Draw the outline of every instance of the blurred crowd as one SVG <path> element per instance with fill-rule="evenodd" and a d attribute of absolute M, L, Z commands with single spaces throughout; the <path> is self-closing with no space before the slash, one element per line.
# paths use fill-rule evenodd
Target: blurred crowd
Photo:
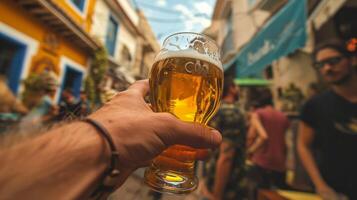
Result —
<path fill-rule="evenodd" d="M 292 119 L 274 106 L 272 93 L 269 87 L 258 87 L 250 89 L 246 98 L 247 105 L 239 104 L 240 90 L 231 77 L 225 77 L 221 106 L 209 125 L 220 131 L 223 137 L 223 141 L 219 149 L 214 150 L 209 160 L 205 161 L 202 173 L 203 180 L 199 188 L 204 199 L 212 200 L 249 199 L 257 199 L 260 189 L 298 189 L 287 177 L 287 143 L 286 134 L 292 127 Z M 298 171 L 299 167 L 295 168 L 294 175 L 298 178 L 307 174 L 312 182 L 305 181 L 307 191 L 315 191 L 325 199 L 337 200 L 357 199 L 355 188 L 357 184 L 357 162 L 353 154 L 357 149 L 357 74 L 356 70 L 357 60 L 355 53 L 348 52 L 338 43 L 328 43 L 316 49 L 314 56 L 314 65 L 320 73 L 328 87 L 322 92 L 319 85 L 311 84 L 309 94 L 299 109 L 299 125 L 294 142 L 296 146 L 296 151 L 300 158 L 304 170 Z M 40 76 L 46 84 L 32 95 L 31 101 L 24 103 L 18 100 L 7 86 L 5 77 L 0 77 L 0 132 L 4 134 L 8 128 L 15 127 L 21 133 L 23 129 L 28 134 L 29 129 L 34 130 L 60 122 L 83 118 L 92 112 L 93 108 L 88 99 L 85 91 L 81 91 L 80 96 L 76 97 L 69 88 L 63 88 L 59 96 L 59 103 L 55 105 L 54 100 L 59 85 L 50 73 L 45 73 Z M 153 199 L 160 199 L 160 194 L 152 193 Z"/>
<path fill-rule="evenodd" d="M 0 96 L 2 97 L 0 100 L 0 132 L 4 132 L 9 129 L 15 130 L 18 132 L 24 132 L 21 130 L 26 130 L 26 132 L 32 132 L 28 130 L 36 131 L 43 127 L 47 127 L 59 122 L 83 118 L 91 112 L 91 106 L 85 91 L 81 91 L 79 97 L 75 96 L 70 88 L 63 88 L 59 98 L 60 99 L 58 104 L 54 103 L 53 99 L 56 97 L 56 91 L 60 88 L 55 77 L 50 73 L 46 72 L 38 76 L 39 81 L 46 83 L 46 84 L 27 95 L 27 99 L 23 102 L 16 98 L 7 85 L 6 78 L 5 76 L 0 77 Z"/>
<path fill-rule="evenodd" d="M 355 188 L 357 184 L 357 161 L 354 157 L 357 145 L 357 53 L 346 50 L 344 43 L 332 41 L 317 47 L 313 55 L 314 67 L 324 80 L 320 83 L 311 83 L 308 87 L 306 98 L 291 83 L 289 95 L 293 100 L 299 99 L 300 103 L 295 104 L 297 113 L 292 114 L 278 109 L 274 104 L 272 92 L 269 86 L 250 87 L 243 101 L 239 101 L 239 97 L 243 96 L 231 77 L 225 76 L 221 106 L 209 124 L 221 132 L 224 139 L 219 149 L 212 152 L 211 158 L 204 162 L 204 170 L 197 168 L 202 179 L 199 189 L 202 200 L 232 200 L 247 199 L 252 200 L 259 199 L 260 192 L 264 191 L 288 190 L 315 193 L 324 200 L 338 200 L 357 199 Z M 161 199 L 161 194 L 153 192 L 151 196 L 155 199 Z M 246 101 L 246 105 L 241 104 Z"/>
<path fill-rule="evenodd" d="M 222 104 L 216 116 L 212 119 L 210 125 L 222 132 L 223 140 L 220 148 L 214 152 L 212 158 L 205 163 L 204 180 L 201 191 L 205 199 L 215 200 L 220 199 L 228 200 L 232 199 L 259 199 L 260 191 L 282 189 L 317 193 L 322 199 L 335 200 L 357 199 L 355 188 L 357 184 L 357 174 L 355 170 L 357 166 L 357 162 L 354 158 L 357 144 L 357 56 L 355 52 L 348 51 L 344 43 L 332 40 L 317 47 L 313 55 L 314 66 L 324 80 L 321 84 L 314 83 L 310 84 L 307 96 L 297 107 L 298 113 L 294 116 L 279 110 L 274 105 L 272 93 L 269 87 L 262 87 L 250 88 L 245 101 L 247 105 L 243 106 L 238 104 L 239 90 L 231 78 L 226 77 L 223 91 Z M 293 166 L 289 166 L 288 150 L 292 151 L 296 158 Z M 288 131 L 292 132 L 292 137 L 287 137 Z M 299 97 L 303 96 L 295 92 Z"/>

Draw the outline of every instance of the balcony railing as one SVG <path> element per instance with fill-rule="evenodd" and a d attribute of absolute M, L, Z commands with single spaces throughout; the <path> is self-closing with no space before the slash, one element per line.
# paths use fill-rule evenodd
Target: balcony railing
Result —
<path fill-rule="evenodd" d="M 16 2 L 20 5 L 27 11 L 33 15 L 57 33 L 61 35 L 71 42 L 72 42 L 82 48 L 89 51 L 97 49 L 100 45 L 79 25 L 73 20 L 59 7 L 50 0 L 17 0 Z"/>

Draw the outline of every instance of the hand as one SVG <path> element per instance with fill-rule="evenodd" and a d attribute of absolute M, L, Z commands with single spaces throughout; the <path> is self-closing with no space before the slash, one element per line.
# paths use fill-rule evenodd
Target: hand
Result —
<path fill-rule="evenodd" d="M 149 90 L 149 85 L 147 80 L 143 81 L 139 81 L 134 84 L 127 90 L 118 94 L 110 101 L 104 105 L 101 109 L 89 116 L 103 125 L 109 132 L 112 136 L 119 152 L 119 163 L 121 170 L 134 169 L 149 164 L 151 160 L 165 149 L 172 145 L 177 144 L 187 145 L 196 148 L 213 148 L 219 146 L 222 138 L 219 132 L 204 126 L 197 124 L 184 122 L 178 119 L 171 114 L 167 113 L 154 113 L 149 106 L 145 103 L 144 98 Z"/>
<path fill-rule="evenodd" d="M 198 188 L 201 195 L 203 197 L 206 199 L 210 200 L 214 200 L 214 196 L 208 189 L 205 183 L 205 181 L 200 181 L 199 184 L 199 188 Z"/>
<path fill-rule="evenodd" d="M 208 159 L 211 155 L 212 151 L 209 149 L 197 149 L 196 152 L 196 160 L 199 160 L 204 161 Z"/>
<path fill-rule="evenodd" d="M 339 197 L 337 193 L 331 188 L 326 184 L 324 183 L 325 184 L 321 184 L 316 187 L 316 192 L 321 196 L 323 200 L 339 200 Z"/>

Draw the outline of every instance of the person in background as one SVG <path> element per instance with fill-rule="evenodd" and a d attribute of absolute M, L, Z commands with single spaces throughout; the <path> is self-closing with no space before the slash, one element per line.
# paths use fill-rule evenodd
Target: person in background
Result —
<path fill-rule="evenodd" d="M 28 113 L 28 109 L 19 101 L 9 88 L 6 82 L 6 78 L 4 76 L 0 75 L 0 133 L 4 132 L 9 128 L 18 123 L 22 116 Z"/>
<path fill-rule="evenodd" d="M 255 138 L 247 148 L 247 153 L 253 164 L 250 168 L 248 174 L 248 180 L 249 199 L 257 199 L 257 190 L 261 189 L 280 188 L 286 188 L 285 180 L 286 162 L 286 153 L 285 134 L 289 126 L 288 118 L 281 112 L 277 110 L 273 107 L 272 96 L 271 92 L 269 88 L 260 88 L 258 91 L 258 95 L 254 98 L 257 102 L 257 107 L 251 116 L 250 126 L 248 132 L 248 138 Z"/>
<path fill-rule="evenodd" d="M 315 187 L 316 192 L 324 198 L 333 200 L 343 198 L 345 194 L 351 200 L 357 199 L 357 159 L 354 158 L 357 151 L 357 66 L 356 52 L 348 52 L 344 43 L 333 41 L 318 46 L 314 52 L 313 56 L 315 68 L 319 71 L 323 78 L 329 85 L 330 89 L 314 97 L 305 103 L 301 111 L 300 118 L 298 141 L 298 151 L 300 158 L 308 173 Z M 316 162 L 312 149 L 317 151 L 318 158 L 319 162 Z"/>
<path fill-rule="evenodd" d="M 211 159 L 206 164 L 206 176 L 205 185 L 202 190 L 203 196 L 211 200 L 235 200 L 244 199 L 244 183 L 243 179 L 245 174 L 244 165 L 245 167 L 245 148 L 246 132 L 245 119 L 241 111 L 236 104 L 239 97 L 239 87 L 234 83 L 232 78 L 229 77 L 224 79 L 224 84 L 221 105 L 217 113 L 210 122 L 209 124 L 218 130 L 222 133 L 223 141 L 218 151 L 215 152 Z"/>
<path fill-rule="evenodd" d="M 110 182 L 110 186 L 120 187 L 135 169 L 148 165 L 152 159 L 170 146 L 177 144 L 186 145 L 196 148 L 217 148 L 222 140 L 220 133 L 216 130 L 194 123 L 183 122 L 169 113 L 154 113 L 143 97 L 149 92 L 149 84 L 147 80 L 135 83 L 127 90 L 119 94 L 97 111 L 87 117 L 100 126 L 112 140 L 114 146 L 117 152 L 112 155 L 107 137 L 92 124 L 81 121 L 76 121 L 54 127 L 43 134 L 38 134 L 24 140 L 14 140 L 12 145 L 4 146 L 1 140 L 0 153 L 0 199 L 49 199 L 54 200 L 61 199 L 90 199 L 91 195 L 103 182 L 101 178 L 108 168 L 114 155 L 118 162 L 114 166 L 117 173 L 114 180 Z M 107 192 L 106 187 L 99 192 Z"/>
<path fill-rule="evenodd" d="M 79 116 L 82 118 L 90 114 L 91 113 L 90 104 L 90 103 L 87 97 L 86 91 L 82 90 L 81 90 L 80 94 L 80 98 L 79 101 L 78 106 L 80 106 L 80 109 Z"/>
<path fill-rule="evenodd" d="M 31 110 L 21 121 L 20 124 L 20 129 L 25 131 L 25 133 L 29 129 L 39 129 L 48 124 L 58 115 L 58 106 L 53 103 L 52 99 L 54 96 L 56 92 L 58 85 L 57 81 L 54 74 L 48 72 L 44 72 L 41 76 L 44 80 L 43 82 L 47 83 L 41 91 L 40 94 L 42 96 L 40 100 L 37 105 L 33 108 Z"/>
<path fill-rule="evenodd" d="M 57 120 L 60 121 L 70 121 L 79 117 L 81 112 L 80 100 L 77 100 L 73 94 L 72 90 L 70 88 L 66 88 L 62 91 L 61 98 L 59 105 L 59 115 L 57 116 Z"/>
<path fill-rule="evenodd" d="M 22 115 L 26 114 L 28 111 L 28 109 L 18 100 L 17 100 L 15 96 L 9 88 L 6 82 L 6 77 L 0 75 L 0 113 L 18 113 Z"/>

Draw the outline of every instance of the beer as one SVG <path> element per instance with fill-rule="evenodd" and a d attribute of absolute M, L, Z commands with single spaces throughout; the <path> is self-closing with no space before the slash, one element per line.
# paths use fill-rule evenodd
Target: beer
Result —
<path fill-rule="evenodd" d="M 207 55 L 199 53 L 190 49 L 177 51 L 167 52 L 160 53 L 153 65 L 150 74 L 150 99 L 155 112 L 169 112 L 181 120 L 189 122 L 196 122 L 202 124 L 206 124 L 218 108 L 222 90 L 223 74 L 221 63 L 211 58 Z M 153 160 L 151 167 L 145 172 L 146 182 L 157 190 L 163 189 L 154 186 L 159 185 L 167 188 L 162 190 L 170 190 L 171 193 L 185 193 L 194 190 L 197 185 L 197 179 L 194 174 L 195 149 L 181 145 L 174 145 L 166 150 L 160 155 Z M 171 186 L 177 186 L 178 189 L 171 190 Z"/>

